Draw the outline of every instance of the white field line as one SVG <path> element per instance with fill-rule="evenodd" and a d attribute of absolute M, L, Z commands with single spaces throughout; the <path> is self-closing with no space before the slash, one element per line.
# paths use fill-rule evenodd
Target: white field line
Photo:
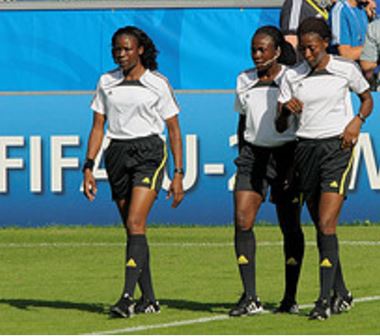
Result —
<path fill-rule="evenodd" d="M 196 319 L 177 321 L 159 324 L 149 325 L 144 325 L 126 328 L 110 330 L 106 331 L 95 332 L 85 335 L 102 335 L 123 334 L 142 331 L 156 329 L 169 328 L 181 326 L 198 324 L 230 319 L 231 318 L 227 315 L 218 315 L 211 317 L 205 317 Z M 371 296 L 369 297 L 355 298 L 354 301 L 356 303 L 368 302 L 373 301 L 380 301 L 380 296 Z M 312 308 L 315 304 L 304 304 L 300 305 L 300 309 L 305 309 Z M 264 314 L 270 313 L 272 311 L 264 310 Z"/>
<path fill-rule="evenodd" d="M 67 242 L 69 243 L 61 242 L 47 242 L 45 243 L 0 243 L 0 249 L 13 248 L 70 248 L 93 247 L 106 247 L 104 248 L 113 247 L 124 246 L 126 243 L 98 242 Z M 214 243 L 210 242 L 190 243 L 169 242 L 165 243 L 155 243 L 153 242 L 148 245 L 154 247 L 224 247 L 233 246 L 233 243 Z M 339 241 L 339 245 L 362 246 L 380 246 L 380 241 L 346 241 L 342 240 L 344 241 Z M 257 243 L 258 246 L 282 246 L 283 242 L 259 241 Z M 315 247 L 316 243 L 312 241 L 307 241 L 306 245 Z"/>

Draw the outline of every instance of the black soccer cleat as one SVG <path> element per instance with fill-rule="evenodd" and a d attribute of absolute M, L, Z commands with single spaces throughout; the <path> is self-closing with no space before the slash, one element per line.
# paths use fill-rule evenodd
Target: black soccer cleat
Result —
<path fill-rule="evenodd" d="M 309 319 L 312 320 L 324 320 L 328 319 L 331 315 L 331 311 L 330 304 L 327 299 L 319 299 L 319 300 L 315 302 L 315 306 L 314 307 L 311 311 L 309 315 Z"/>
<path fill-rule="evenodd" d="M 244 293 L 240 299 L 235 307 L 230 310 L 229 315 L 229 316 L 233 317 L 237 317 L 251 315 L 259 314 L 259 313 L 263 312 L 263 308 L 259 298 L 247 297 Z"/>
<path fill-rule="evenodd" d="M 275 313 L 284 313 L 295 314 L 299 314 L 299 307 L 296 301 L 292 301 L 285 299 L 283 299 L 280 304 L 280 306 L 275 309 L 274 312 Z"/>
<path fill-rule="evenodd" d="M 353 306 L 354 305 L 353 301 L 353 297 L 351 293 L 349 291 L 346 296 L 342 296 L 339 294 L 334 294 L 334 295 L 331 302 L 331 310 L 332 314 L 339 314 L 343 312 L 349 311 Z"/>
<path fill-rule="evenodd" d="M 160 306 L 158 301 L 152 301 L 148 300 L 143 297 L 141 297 L 135 306 L 134 311 L 136 314 L 145 313 L 145 314 L 152 313 L 160 313 Z"/>
<path fill-rule="evenodd" d="M 110 315 L 111 317 L 120 318 L 128 318 L 132 316 L 134 312 L 134 308 L 135 304 L 133 299 L 132 299 L 128 296 L 122 296 L 117 303 L 110 308 Z"/>

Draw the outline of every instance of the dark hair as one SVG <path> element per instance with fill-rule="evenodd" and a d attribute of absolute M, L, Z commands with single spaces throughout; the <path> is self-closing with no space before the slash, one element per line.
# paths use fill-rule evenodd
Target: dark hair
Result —
<path fill-rule="evenodd" d="M 138 42 L 138 47 L 143 46 L 144 50 L 143 54 L 140 56 L 142 65 L 146 68 L 152 71 L 158 69 L 158 64 L 156 60 L 158 54 L 158 50 L 149 36 L 142 30 L 134 26 L 127 26 L 119 29 L 113 34 L 112 39 L 112 46 L 114 46 L 116 42 L 116 38 L 122 35 L 130 35 L 136 38 Z"/>
<path fill-rule="evenodd" d="M 304 19 L 298 28 L 297 33 L 297 34 L 299 41 L 301 37 L 301 36 L 305 34 L 312 33 L 317 34 L 324 40 L 330 41 L 332 37 L 332 34 L 330 28 L 325 20 L 321 18 L 312 17 Z"/>
<path fill-rule="evenodd" d="M 281 53 L 278 59 L 278 62 L 285 65 L 293 65 L 296 63 L 297 59 L 296 53 L 293 47 L 290 43 L 286 41 L 283 35 L 279 29 L 274 26 L 269 25 L 258 28 L 253 36 L 251 41 L 253 42 L 253 40 L 257 35 L 261 34 L 269 36 L 272 40 L 275 48 L 281 48 Z"/>

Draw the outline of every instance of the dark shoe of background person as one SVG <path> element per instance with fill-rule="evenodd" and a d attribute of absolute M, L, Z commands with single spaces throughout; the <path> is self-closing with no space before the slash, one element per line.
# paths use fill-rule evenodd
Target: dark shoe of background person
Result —
<path fill-rule="evenodd" d="M 233 317 L 237 317 L 251 315 L 258 314 L 262 312 L 263 312 L 263 308 L 259 298 L 247 297 L 244 293 L 242 296 L 235 307 L 230 310 L 229 315 L 229 316 Z"/>
<path fill-rule="evenodd" d="M 158 301 L 152 301 L 148 300 L 143 297 L 141 297 L 137 302 L 135 306 L 134 311 L 136 314 L 145 313 L 145 314 L 150 313 L 160 313 L 160 306 Z"/>
<path fill-rule="evenodd" d="M 326 299 L 319 299 L 319 300 L 315 302 L 315 306 L 311 311 L 309 315 L 309 319 L 312 320 L 324 320 L 328 319 L 331 315 L 331 311 L 330 304 Z"/>
<path fill-rule="evenodd" d="M 299 307 L 296 301 L 291 301 L 284 299 L 283 299 L 280 304 L 280 306 L 275 309 L 274 312 L 275 313 L 284 313 L 295 314 L 299 314 Z"/>
<path fill-rule="evenodd" d="M 352 295 L 349 291 L 346 296 L 342 296 L 339 294 L 334 294 L 334 295 L 331 302 L 331 310 L 332 314 L 339 314 L 343 312 L 349 311 L 353 306 L 353 297 Z"/>
<path fill-rule="evenodd" d="M 110 315 L 111 317 L 120 318 L 128 318 L 132 316 L 134 312 L 134 308 L 135 304 L 133 299 L 128 296 L 122 296 L 117 303 L 110 308 Z"/>

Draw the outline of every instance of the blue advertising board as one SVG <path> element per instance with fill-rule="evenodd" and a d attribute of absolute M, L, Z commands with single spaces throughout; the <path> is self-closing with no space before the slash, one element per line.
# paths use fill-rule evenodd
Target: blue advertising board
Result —
<path fill-rule="evenodd" d="M 80 168 L 85 155 L 86 143 L 92 120 L 92 113 L 88 106 L 92 95 L 43 95 L 39 96 L 14 96 L 0 97 L 3 114 L 0 131 L 0 226 L 14 225 L 33 226 L 55 223 L 72 224 L 110 224 L 119 222 L 118 214 L 112 200 L 101 162 L 96 172 L 99 190 L 95 201 L 91 203 L 86 200 L 80 191 L 82 176 Z M 180 207 L 174 210 L 170 207 L 170 201 L 165 200 L 166 193 L 163 189 L 150 216 L 150 222 L 174 224 L 222 224 L 231 223 L 233 214 L 231 184 L 235 169 L 233 161 L 237 154 L 235 133 L 238 116 L 233 111 L 234 93 L 196 94 L 181 94 L 177 95 L 182 111 L 180 118 L 184 140 L 186 197 Z M 380 184 L 379 161 L 380 136 L 377 130 L 380 120 L 380 106 L 376 103 L 376 110 L 362 129 L 351 182 L 351 189 L 341 218 L 345 221 L 364 220 L 379 221 Z M 273 206 L 267 201 L 263 207 L 258 219 L 277 223 Z M 172 164 L 167 167 L 169 176 L 165 178 L 164 189 L 168 186 Z M 374 93 L 376 102 L 380 101 L 379 93 Z M 304 221 L 308 218 L 304 210 Z"/>
<path fill-rule="evenodd" d="M 92 112 L 89 105 L 99 74 L 114 67 L 110 54 L 110 40 L 113 32 L 120 26 L 134 24 L 146 30 L 156 43 L 161 52 L 159 57 L 160 69 L 170 80 L 176 91 L 181 110 L 180 119 L 184 141 L 186 174 L 185 179 L 186 198 L 178 209 L 173 210 L 165 196 L 173 166 L 169 163 L 163 189 L 149 217 L 149 223 L 178 224 L 199 224 L 210 225 L 231 223 L 233 216 L 231 187 L 235 170 L 233 161 L 237 154 L 235 133 L 237 124 L 237 116 L 233 109 L 235 79 L 240 71 L 251 66 L 249 46 L 252 33 L 260 26 L 266 24 L 277 24 L 279 11 L 275 9 L 183 9 L 179 10 L 127 10 L 0 12 L 0 41 L 3 49 L 0 55 L 0 114 L 0 225 L 38 226 L 50 224 L 87 224 L 106 225 L 120 222 L 116 208 L 112 202 L 106 176 L 101 162 L 95 172 L 99 188 L 98 194 L 93 204 L 87 201 L 80 190 L 82 177 L 81 169 L 92 120 Z M 342 215 L 342 221 L 367 220 L 380 221 L 380 213 L 376 210 L 380 200 L 380 183 L 379 160 L 380 137 L 377 126 L 380 122 L 379 93 L 374 93 L 375 111 L 363 128 L 357 150 L 349 196 Z M 263 206 L 258 219 L 277 223 L 273 206 L 267 201 Z M 309 220 L 305 210 L 303 220 Z M 354 96 L 356 109 L 359 101 Z"/>

